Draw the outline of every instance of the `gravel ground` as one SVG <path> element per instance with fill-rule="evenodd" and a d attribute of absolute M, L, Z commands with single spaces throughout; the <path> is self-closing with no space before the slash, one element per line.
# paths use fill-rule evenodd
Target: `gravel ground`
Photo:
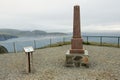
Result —
<path fill-rule="evenodd" d="M 57 47 L 41 49 L 35 51 L 33 55 L 33 66 L 32 71 L 29 75 L 26 71 L 27 57 L 25 54 L 26 53 L 20 53 L 2 54 L 0 56 L 0 80 L 120 80 L 120 50 L 119 48 L 107 47 L 89 46 L 84 45 L 84 49 L 85 48 L 88 50 L 89 54 L 90 67 L 88 68 L 82 67 L 84 66 L 78 67 L 65 67 L 65 53 L 70 49 L 70 45 L 66 45 L 66 46 Z"/>

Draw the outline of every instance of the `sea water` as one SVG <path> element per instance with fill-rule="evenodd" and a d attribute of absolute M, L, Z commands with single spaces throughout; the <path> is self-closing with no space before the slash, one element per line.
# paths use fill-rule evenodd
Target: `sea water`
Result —
<path fill-rule="evenodd" d="M 4 41 L 0 41 L 0 45 L 4 46 L 8 51 L 9 52 L 13 52 L 17 51 L 15 52 L 22 51 L 23 51 L 23 48 L 28 46 L 32 46 L 35 50 L 35 48 L 40 48 L 48 45 L 53 44 L 58 42 L 69 41 L 71 40 L 71 36 L 48 36 L 42 37 L 44 36 L 40 37 L 41 36 L 37 37 L 23 37 L 15 38 Z"/>
<path fill-rule="evenodd" d="M 9 52 L 14 52 L 17 51 L 15 52 L 23 51 L 23 48 L 28 46 L 32 46 L 35 50 L 35 48 L 39 48 L 52 44 L 59 42 L 71 41 L 72 35 L 67 35 L 65 36 L 46 36 L 32 37 L 23 37 L 15 38 L 4 41 L 0 41 L 0 45 L 4 46 L 8 51 Z M 118 38 L 116 37 L 102 37 L 102 42 L 105 43 L 112 43 L 117 44 L 118 42 Z M 94 37 L 89 37 L 88 40 L 90 42 L 100 42 L 101 39 L 100 36 L 92 36 Z M 85 36 L 81 37 L 84 39 L 82 40 L 86 42 L 87 41 L 87 37 Z"/>

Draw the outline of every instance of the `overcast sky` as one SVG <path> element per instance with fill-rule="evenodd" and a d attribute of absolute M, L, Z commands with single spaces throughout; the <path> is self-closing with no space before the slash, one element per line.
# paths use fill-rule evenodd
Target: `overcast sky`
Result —
<path fill-rule="evenodd" d="M 93 31 L 102 31 L 120 30 L 120 0 L 0 0 L 0 28 L 21 29 L 19 30 L 44 30 L 50 32 L 57 32 L 55 31 L 64 32 L 72 32 L 73 24 L 73 6 L 77 4 L 78 5 L 80 5 L 81 9 L 81 28 L 83 32 L 88 31 L 92 32 Z"/>

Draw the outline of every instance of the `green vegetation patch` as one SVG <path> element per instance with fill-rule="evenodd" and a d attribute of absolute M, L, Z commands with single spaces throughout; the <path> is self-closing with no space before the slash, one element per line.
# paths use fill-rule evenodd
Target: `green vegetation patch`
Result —
<path fill-rule="evenodd" d="M 68 45 L 72 43 L 69 41 L 67 42 L 59 42 L 52 44 L 50 44 L 44 47 L 38 48 L 41 49 L 51 47 L 57 47 L 65 45 Z"/>
<path fill-rule="evenodd" d="M 83 42 L 84 45 L 88 45 L 101 46 L 114 47 L 118 47 L 118 45 L 117 44 L 107 43 L 102 43 L 102 44 L 98 42 Z M 70 45 L 72 43 L 69 41 L 67 42 L 59 42 L 52 44 L 50 44 L 44 47 L 39 48 L 37 49 L 41 49 L 51 47 L 57 47 L 65 45 Z"/>
<path fill-rule="evenodd" d="M 94 42 L 83 42 L 83 44 L 88 45 L 89 45 L 101 46 L 114 47 L 119 47 L 119 45 L 117 44 L 112 43 L 108 43 L 102 42 L 104 43 Z"/>
<path fill-rule="evenodd" d="M 5 47 L 0 45 L 0 54 L 7 53 L 8 53 L 8 51 Z"/>

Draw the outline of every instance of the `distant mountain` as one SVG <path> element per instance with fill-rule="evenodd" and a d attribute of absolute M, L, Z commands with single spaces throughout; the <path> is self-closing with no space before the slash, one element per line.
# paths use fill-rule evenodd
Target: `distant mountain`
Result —
<path fill-rule="evenodd" d="M 0 29 L 0 34 L 7 34 L 17 36 L 21 37 L 19 36 L 36 36 L 46 34 L 46 32 L 44 31 L 39 30 L 29 31 L 24 31 L 13 29 Z"/>
<path fill-rule="evenodd" d="M 58 36 L 67 35 L 66 33 L 54 32 L 52 33 L 47 33 L 47 35 L 54 35 Z"/>
<path fill-rule="evenodd" d="M 44 31 L 40 30 L 28 31 L 24 31 L 13 29 L 0 29 L 0 34 L 7 34 L 20 37 L 25 36 L 29 37 L 32 36 L 30 37 L 35 36 L 48 35 L 66 35 L 68 34 L 56 32 L 52 33 L 48 33 Z"/>
<path fill-rule="evenodd" d="M 14 29 L 0 29 L 0 34 L 5 34 L 14 35 L 20 33 L 21 31 Z"/>

